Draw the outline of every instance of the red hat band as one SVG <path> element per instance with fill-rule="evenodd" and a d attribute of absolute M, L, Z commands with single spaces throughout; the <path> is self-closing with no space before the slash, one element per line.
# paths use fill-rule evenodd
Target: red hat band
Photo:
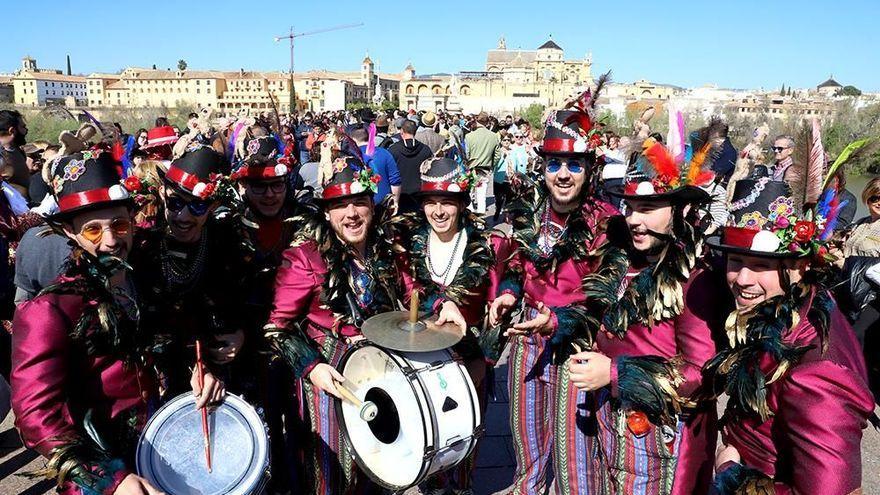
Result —
<path fill-rule="evenodd" d="M 176 183 L 188 190 L 193 190 L 198 183 L 202 182 L 198 176 L 185 172 L 181 169 L 173 165 L 166 171 L 166 177 Z"/>
<path fill-rule="evenodd" d="M 751 249 L 754 238 L 761 230 L 741 227 L 734 227 L 730 226 L 723 229 L 722 243 L 729 246 L 747 249 Z"/>
<path fill-rule="evenodd" d="M 322 199 L 326 200 L 344 196 L 347 196 L 370 191 L 366 190 L 354 191 L 354 185 L 359 183 L 353 182 L 337 184 L 330 185 L 324 188 L 322 194 Z"/>

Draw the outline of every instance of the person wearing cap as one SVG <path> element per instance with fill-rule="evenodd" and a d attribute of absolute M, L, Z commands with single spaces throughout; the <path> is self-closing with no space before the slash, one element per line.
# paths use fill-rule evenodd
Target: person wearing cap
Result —
<path fill-rule="evenodd" d="M 565 425 L 569 446 L 556 448 L 566 486 L 559 486 L 559 493 L 613 493 L 621 488 L 640 493 L 705 494 L 712 472 L 711 460 L 717 434 L 716 401 L 695 401 L 695 391 L 701 384 L 701 367 L 717 351 L 712 332 L 721 324 L 708 299 L 719 290 L 721 282 L 697 266 L 702 239 L 697 206 L 710 200 L 701 186 L 712 181 L 708 147 L 688 162 L 681 163 L 660 143 L 648 138 L 622 185 L 608 191 L 623 201 L 627 230 L 609 232 L 609 242 L 597 254 L 600 260 L 595 271 L 584 278 L 583 289 L 588 296 L 582 309 L 594 316 L 575 329 L 588 346 L 572 356 L 561 373 L 580 391 L 576 399 L 557 411 L 559 423 Z M 580 407 L 587 402 L 594 413 L 588 415 Z"/>
<path fill-rule="evenodd" d="M 704 373 L 713 393 L 730 395 L 724 414 L 722 444 L 715 461 L 714 494 L 734 494 L 750 488 L 755 493 L 861 493 L 861 434 L 873 412 L 874 401 L 868 385 L 862 352 L 850 325 L 829 292 L 827 245 L 841 207 L 828 189 L 807 209 L 794 197 L 788 184 L 765 176 L 753 176 L 735 183 L 729 223 L 716 236 L 706 239 L 709 247 L 722 253 L 726 264 L 724 273 L 729 290 L 725 303 L 731 311 L 726 328 L 728 343 L 705 366 Z"/>
<path fill-rule="evenodd" d="M 344 379 L 335 368 L 343 354 L 362 338 L 360 326 L 368 317 L 395 309 L 397 276 L 393 262 L 392 239 L 386 229 L 387 219 L 377 218 L 373 197 L 380 179 L 364 164 L 359 155 L 347 155 L 337 141 L 338 132 L 334 132 L 322 149 L 322 160 L 328 163 L 330 175 L 326 176 L 316 210 L 305 216 L 305 221 L 290 248 L 286 250 L 276 278 L 274 304 L 265 328 L 266 337 L 275 353 L 287 363 L 296 378 L 301 378 L 305 420 L 311 433 L 305 440 L 307 486 L 309 493 L 333 494 L 354 493 L 372 484 L 365 476 L 357 471 L 351 456 L 344 452 L 345 443 L 337 422 L 332 398 L 342 398 L 337 388 Z"/>
<path fill-rule="evenodd" d="M 487 230 L 482 219 L 467 209 L 470 190 L 474 184 L 473 174 L 466 169 L 461 150 L 451 145 L 452 158 L 441 155 L 425 162 L 421 169 L 421 187 L 416 196 L 421 202 L 421 210 L 396 217 L 394 223 L 397 256 L 396 260 L 406 303 L 414 292 L 421 292 L 420 311 L 428 313 L 443 313 L 446 309 L 454 322 L 466 329 L 464 339 L 453 347 L 456 354 L 463 359 L 477 391 L 482 415 L 487 405 L 487 367 L 499 359 L 492 349 L 482 350 L 478 339 L 485 315 L 486 303 L 495 293 L 500 278 L 495 252 L 501 245 L 501 239 Z M 454 494 L 471 494 L 477 450 L 450 473 L 441 473 L 425 482 L 421 488 L 424 494 L 442 494 L 451 488 Z"/>
<path fill-rule="evenodd" d="M 590 140 L 593 118 L 590 92 L 580 96 L 578 109 L 553 111 L 547 121 L 547 132 L 540 151 L 546 163 L 542 181 L 536 183 L 525 177 L 515 176 L 516 187 L 508 209 L 512 232 L 512 252 L 496 297 L 490 306 L 489 321 L 492 326 L 502 326 L 510 342 L 508 381 L 510 400 L 510 424 L 513 435 L 516 464 L 513 483 L 504 493 L 537 494 L 548 488 L 552 471 L 551 463 L 555 442 L 566 441 L 558 436 L 554 412 L 558 402 L 567 396 L 558 386 L 557 365 L 571 352 L 570 337 L 578 320 L 577 307 L 585 298 L 581 285 L 582 278 L 594 269 L 591 253 L 604 243 L 606 221 L 618 212 L 608 204 L 595 198 L 591 178 L 595 157 L 595 147 Z M 523 306 L 523 321 L 510 325 L 511 313 L 518 304 Z"/>
<path fill-rule="evenodd" d="M 222 220 L 212 215 L 232 193 L 217 172 L 225 165 L 225 158 L 207 145 L 193 144 L 189 150 L 172 162 L 167 171 L 159 171 L 161 181 L 156 190 L 161 206 L 156 228 L 139 230 L 131 262 L 136 274 L 137 289 L 143 303 L 141 309 L 142 327 L 162 335 L 171 342 L 157 363 L 163 375 L 164 398 L 170 398 L 185 390 L 189 367 L 195 362 L 194 343 L 199 339 L 205 347 L 207 364 L 215 367 L 217 372 L 229 372 L 224 367 L 235 359 L 244 344 L 244 317 L 241 294 L 235 290 L 244 281 L 252 254 L 241 228 L 237 228 L 234 207 L 225 205 L 226 214 Z M 130 177 L 125 183 L 140 194 L 149 185 Z"/>
<path fill-rule="evenodd" d="M 91 149 L 61 158 L 52 182 L 60 211 L 46 218 L 55 230 L 69 239 L 74 249 L 62 275 L 35 298 L 19 306 L 13 325 L 12 401 L 18 429 L 27 448 L 33 449 L 49 459 L 45 468 L 32 474 L 56 480 L 62 493 L 136 495 L 160 493 L 148 481 L 134 474 L 133 460 L 139 434 L 156 403 L 158 388 L 152 365 L 153 334 L 139 327 L 139 301 L 125 262 L 133 246 L 130 197 L 117 172 L 118 164 L 109 153 Z M 190 376 L 193 391 L 199 395 L 199 408 L 223 397 L 223 384 L 207 373 L 204 390 L 198 387 L 195 374 Z"/>
<path fill-rule="evenodd" d="M 437 119 L 435 113 L 428 111 L 421 116 L 419 127 L 415 135 L 415 139 L 429 147 L 433 155 L 445 145 L 445 139 L 437 133 L 434 129 Z"/>
<path fill-rule="evenodd" d="M 375 146 L 381 148 L 387 149 L 394 143 L 393 139 L 390 139 L 389 133 L 389 119 L 387 114 L 383 112 L 376 118 L 376 127 L 377 131 L 375 139 Z"/>
<path fill-rule="evenodd" d="M 179 138 L 174 128 L 168 125 L 162 125 L 150 129 L 147 133 L 147 142 L 139 148 L 147 153 L 147 159 L 167 162 L 171 160 L 173 155 L 173 145 L 177 142 Z"/>
<path fill-rule="evenodd" d="M 490 176 L 501 156 L 500 138 L 496 133 L 488 129 L 489 115 L 482 111 L 475 119 L 475 128 L 464 137 L 469 165 L 476 171 L 478 183 L 472 196 L 474 211 L 480 214 L 486 214 L 486 198 L 493 193 L 490 189 L 491 181 Z"/>

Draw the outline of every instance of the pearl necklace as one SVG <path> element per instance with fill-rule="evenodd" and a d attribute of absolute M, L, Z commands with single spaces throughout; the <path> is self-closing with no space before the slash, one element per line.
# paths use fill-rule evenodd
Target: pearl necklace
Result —
<path fill-rule="evenodd" d="M 438 273 L 435 269 L 431 260 L 432 257 L 431 252 L 432 236 L 429 234 L 427 246 L 427 255 L 426 259 L 429 270 L 434 278 L 440 279 L 443 285 L 447 285 L 447 278 L 456 258 L 462 237 L 463 230 L 460 230 L 455 236 L 453 250 L 450 256 L 446 267 L 442 273 Z"/>

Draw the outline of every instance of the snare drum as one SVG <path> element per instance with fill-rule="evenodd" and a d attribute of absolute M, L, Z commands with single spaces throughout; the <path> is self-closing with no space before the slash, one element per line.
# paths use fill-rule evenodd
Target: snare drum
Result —
<path fill-rule="evenodd" d="M 166 493 L 176 495 L 235 495 L 262 494 L 269 479 L 269 438 L 263 422 L 257 411 L 240 397 L 228 394 L 223 402 L 208 416 L 211 434 L 212 472 L 207 472 L 201 414 L 195 407 L 195 397 L 189 393 L 174 398 L 155 413 L 142 433 L 136 454 L 137 473 Z"/>
<path fill-rule="evenodd" d="M 338 369 L 346 378 L 345 384 L 360 400 L 373 402 L 379 411 L 372 421 L 361 420 L 359 409 L 348 402 L 336 402 L 337 419 L 359 467 L 375 482 L 394 491 L 401 491 L 419 483 L 432 474 L 452 468 L 472 454 L 482 430 L 479 403 L 475 388 L 464 365 L 447 350 L 428 352 L 395 352 L 365 341 L 354 346 L 342 357 Z"/>

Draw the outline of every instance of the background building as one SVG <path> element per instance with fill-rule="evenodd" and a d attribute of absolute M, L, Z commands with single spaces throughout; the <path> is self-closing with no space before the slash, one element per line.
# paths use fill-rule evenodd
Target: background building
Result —
<path fill-rule="evenodd" d="M 87 105 L 87 82 L 85 77 L 67 74 L 63 74 L 60 70 L 46 69 L 38 69 L 36 60 L 27 56 L 22 59 L 22 66 L 12 78 L 15 104 L 26 106 L 43 106 L 49 104 L 59 104 L 71 106 Z"/>
<path fill-rule="evenodd" d="M 488 50 L 484 71 L 464 71 L 457 74 L 444 74 L 417 76 L 411 64 L 404 70 L 400 84 L 400 109 L 463 111 L 473 113 L 484 111 L 496 113 L 517 111 L 535 103 L 550 106 L 558 105 L 571 95 L 593 83 L 591 72 L 592 58 L 589 54 L 582 60 L 566 60 L 562 48 L 550 39 L 535 50 L 508 50 L 506 40 L 502 37 L 495 49 Z"/>

